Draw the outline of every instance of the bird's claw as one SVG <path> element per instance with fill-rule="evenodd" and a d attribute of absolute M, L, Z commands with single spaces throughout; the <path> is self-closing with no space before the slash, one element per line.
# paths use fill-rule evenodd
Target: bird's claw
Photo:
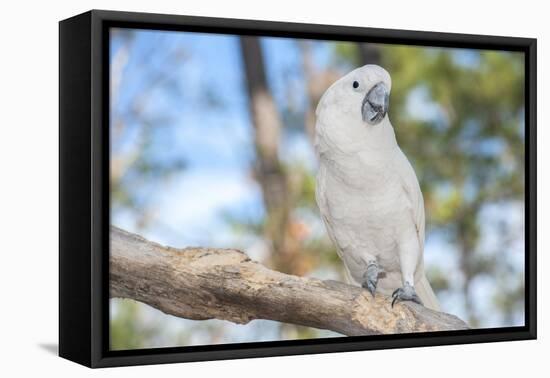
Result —
<path fill-rule="evenodd" d="M 395 290 L 392 294 L 393 299 L 391 305 L 393 309 L 394 304 L 403 301 L 411 301 L 421 305 L 424 305 L 416 293 L 414 287 L 407 282 L 406 282 L 404 286 Z"/>
<path fill-rule="evenodd" d="M 372 262 L 368 264 L 367 269 L 364 275 L 364 280 L 362 284 L 362 287 L 368 290 L 371 294 L 373 298 L 375 297 L 376 287 L 377 289 L 378 278 L 380 271 L 377 262 Z"/>
<path fill-rule="evenodd" d="M 374 299 L 375 296 L 376 289 L 376 285 L 377 283 L 375 281 L 367 280 L 363 282 L 362 287 L 368 290 L 371 294 Z"/>

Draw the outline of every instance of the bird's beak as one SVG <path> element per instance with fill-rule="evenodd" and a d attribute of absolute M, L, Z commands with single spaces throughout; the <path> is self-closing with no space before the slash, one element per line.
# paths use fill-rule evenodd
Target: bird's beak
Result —
<path fill-rule="evenodd" d="M 382 81 L 370 89 L 365 96 L 363 100 L 361 109 L 363 121 L 367 122 L 368 124 L 375 125 L 384 119 L 389 107 L 389 91 L 386 85 Z"/>

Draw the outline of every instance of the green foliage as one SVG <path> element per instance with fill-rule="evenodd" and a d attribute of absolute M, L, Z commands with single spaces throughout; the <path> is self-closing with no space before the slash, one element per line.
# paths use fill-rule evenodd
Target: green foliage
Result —
<path fill-rule="evenodd" d="M 148 341 L 154 337 L 161 330 L 155 326 L 143 327 L 140 323 L 140 304 L 132 300 L 123 300 L 118 302 L 116 315 L 111 317 L 110 328 L 110 344 L 111 350 L 115 350 L 136 349 L 143 348 L 148 346 Z"/>

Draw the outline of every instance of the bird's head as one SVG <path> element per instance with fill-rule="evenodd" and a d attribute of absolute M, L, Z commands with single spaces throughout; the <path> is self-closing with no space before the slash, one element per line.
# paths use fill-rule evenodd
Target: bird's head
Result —
<path fill-rule="evenodd" d="M 366 65 L 354 70 L 338 80 L 327 89 L 320 100 L 316 109 L 317 125 L 317 132 L 339 144 L 346 143 L 356 144 L 366 138 L 373 140 L 373 134 L 382 134 L 376 129 L 387 120 L 387 114 L 389 106 L 389 98 L 391 87 L 391 79 L 389 73 L 381 67 L 376 65 Z"/>

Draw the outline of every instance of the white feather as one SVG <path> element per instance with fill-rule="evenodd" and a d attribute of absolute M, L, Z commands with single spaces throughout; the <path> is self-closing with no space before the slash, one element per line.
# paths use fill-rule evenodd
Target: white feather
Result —
<path fill-rule="evenodd" d="M 418 295 L 427 307 L 438 310 L 438 302 L 425 276 L 423 265 L 423 255 L 425 227 L 425 218 L 423 198 L 416 175 L 410 163 L 398 146 L 392 126 L 387 116 L 377 125 L 369 125 L 362 120 L 360 109 L 366 91 L 382 80 L 390 89 L 391 81 L 386 71 L 377 66 L 365 66 L 350 73 L 331 86 L 325 93 L 320 101 L 316 112 L 317 116 L 315 146 L 320 162 L 317 178 L 316 199 L 328 233 L 345 265 L 347 273 L 353 283 L 361 285 L 368 261 L 376 260 L 384 273 L 378 283 L 377 291 L 387 294 L 402 286 L 406 276 L 410 275 Z M 352 81 L 360 81 L 363 91 L 352 90 Z"/>

